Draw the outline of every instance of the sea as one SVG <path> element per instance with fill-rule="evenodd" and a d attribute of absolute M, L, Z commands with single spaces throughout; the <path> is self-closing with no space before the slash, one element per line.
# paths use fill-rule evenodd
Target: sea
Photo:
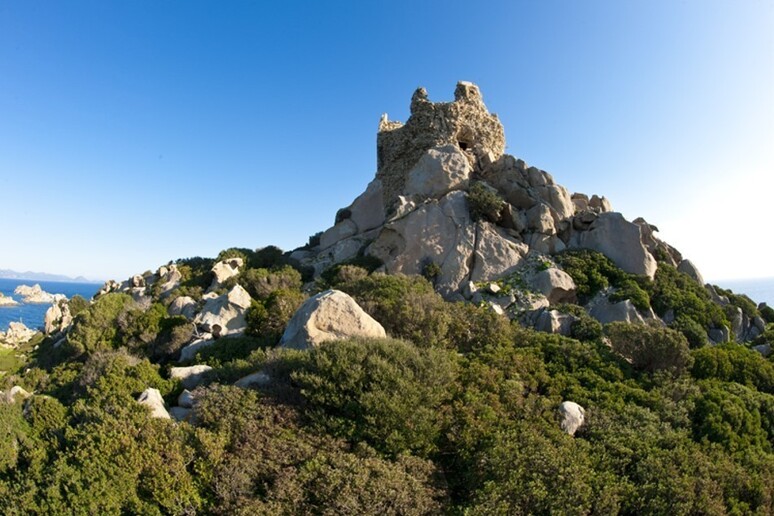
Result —
<path fill-rule="evenodd" d="M 13 306 L 0 306 L 0 331 L 7 331 L 10 322 L 18 321 L 24 323 L 27 327 L 35 329 L 43 327 L 45 313 L 51 304 L 24 304 L 20 295 L 14 294 L 15 288 L 20 285 L 31 285 L 39 284 L 44 291 L 53 294 L 63 294 L 69 299 L 78 294 L 89 301 L 101 287 L 103 283 L 85 283 L 65 282 L 43 281 L 0 278 L 0 291 L 4 296 L 12 297 L 21 304 Z"/>

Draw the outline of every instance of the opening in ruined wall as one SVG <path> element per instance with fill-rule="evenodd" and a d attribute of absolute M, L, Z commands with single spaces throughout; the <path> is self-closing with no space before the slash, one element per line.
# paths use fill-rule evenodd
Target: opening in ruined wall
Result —
<path fill-rule="evenodd" d="M 475 142 L 475 138 L 472 130 L 468 127 L 464 127 L 459 130 L 456 137 L 457 143 L 461 150 L 465 151 L 473 148 Z"/>

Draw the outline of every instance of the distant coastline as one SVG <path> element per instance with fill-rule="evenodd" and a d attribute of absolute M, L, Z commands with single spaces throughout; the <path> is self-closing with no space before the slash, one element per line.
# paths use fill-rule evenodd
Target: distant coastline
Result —
<path fill-rule="evenodd" d="M 103 280 L 95 279 L 90 279 L 80 276 L 74 278 L 69 276 L 40 272 L 33 272 L 31 271 L 19 272 L 7 269 L 0 269 L 0 279 L 9 279 L 25 281 L 48 281 L 72 283 L 103 283 Z"/>

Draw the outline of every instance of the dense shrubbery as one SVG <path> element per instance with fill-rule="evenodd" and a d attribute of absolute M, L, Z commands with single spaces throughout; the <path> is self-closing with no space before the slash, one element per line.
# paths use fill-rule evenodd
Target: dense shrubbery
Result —
<path fill-rule="evenodd" d="M 467 200 L 470 215 L 473 220 L 486 220 L 491 222 L 495 222 L 499 221 L 501 212 L 505 206 L 505 202 L 501 196 L 492 188 L 481 182 L 476 182 L 469 188 Z"/>
<path fill-rule="evenodd" d="M 646 278 L 627 273 L 614 265 L 612 261 L 601 253 L 587 249 L 575 249 L 562 252 L 555 257 L 557 262 L 573 279 L 576 285 L 579 304 L 585 304 L 599 292 L 609 287 L 617 289 L 610 295 L 610 300 L 614 302 L 630 299 L 636 308 L 646 311 L 650 306 L 650 299 L 645 287 L 648 283 Z"/>
<path fill-rule="evenodd" d="M 277 248 L 225 250 L 218 258 L 241 256 L 248 264 L 228 285 L 242 284 L 255 300 L 247 315 L 248 335 L 222 338 L 199 352 L 195 362 L 214 366 L 213 384 L 194 390 L 195 405 L 189 422 L 154 421 L 135 399 L 147 387 L 157 388 L 171 405 L 183 388 L 167 377 L 167 364 L 191 338 L 194 326 L 183 317 L 169 317 L 157 296 L 144 310 L 124 294 L 105 294 L 89 307 L 82 302 L 66 345 L 55 347 L 50 338 L 42 342 L 24 369 L 1 379 L 3 391 L 16 384 L 35 394 L 32 399 L 0 404 L 0 514 L 233 514 L 772 514 L 774 508 L 774 362 L 738 344 L 693 349 L 706 341 L 706 329 L 726 323 L 726 317 L 698 284 L 663 263 L 653 282 L 629 276 L 591 252 L 564 253 L 560 259 L 587 298 L 608 285 L 640 307 L 647 301 L 660 313 L 674 312 L 671 328 L 613 323 L 604 329 L 575 304 L 555 307 L 579 318 L 569 338 L 527 330 L 483 307 L 443 301 L 426 278 L 370 273 L 374 265 L 361 261 L 331 268 L 318 288 L 335 287 L 351 294 L 364 309 L 384 325 L 391 339 L 332 341 L 310 351 L 273 349 L 292 313 L 303 300 L 300 275 Z M 212 260 L 191 259 L 178 262 L 185 279 L 177 293 L 200 293 L 210 285 Z M 566 399 L 585 406 L 586 422 L 572 438 L 560 429 L 557 407 Z M 260 370 L 271 382 L 255 390 L 232 387 L 234 381 Z M 771 339 L 771 328 L 760 339 Z"/>

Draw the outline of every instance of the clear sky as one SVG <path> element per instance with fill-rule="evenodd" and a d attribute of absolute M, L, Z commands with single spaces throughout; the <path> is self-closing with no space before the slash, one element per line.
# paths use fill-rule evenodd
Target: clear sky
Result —
<path fill-rule="evenodd" d="M 571 191 L 604 194 L 629 220 L 642 216 L 660 228 L 660 235 L 694 261 L 708 280 L 774 276 L 772 221 L 774 186 L 774 0 L 444 1 L 261 2 L 0 0 L 0 268 L 122 279 L 183 256 L 213 256 L 228 246 L 255 248 L 273 244 L 288 250 L 304 244 L 309 235 L 331 226 L 335 213 L 363 190 L 375 172 L 375 134 L 381 112 L 405 121 L 412 91 L 426 86 L 433 101 L 451 100 L 458 79 L 479 83 L 489 109 L 499 115 L 505 127 L 509 153 L 548 171 Z"/>

